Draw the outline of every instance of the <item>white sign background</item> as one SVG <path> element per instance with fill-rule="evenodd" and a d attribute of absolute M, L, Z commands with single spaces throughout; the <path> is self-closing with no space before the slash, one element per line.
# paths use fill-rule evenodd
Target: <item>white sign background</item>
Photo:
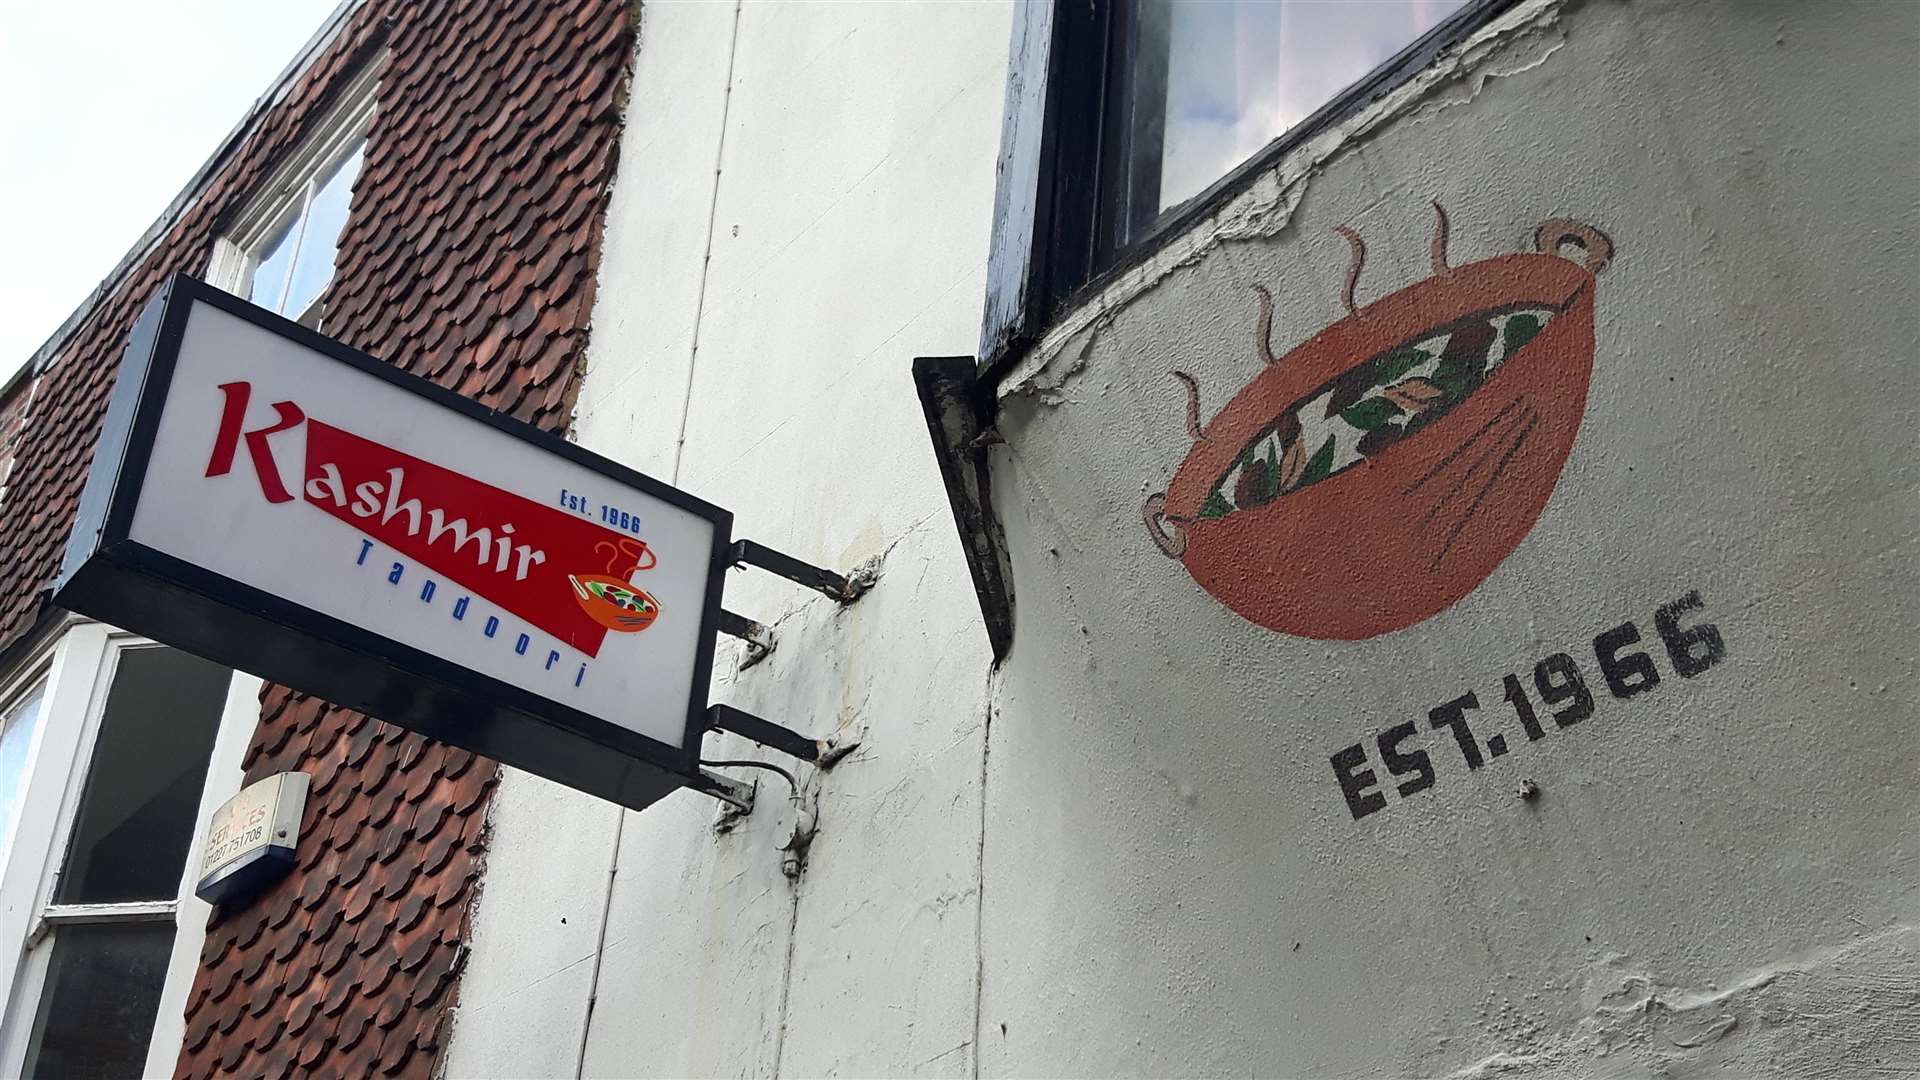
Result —
<path fill-rule="evenodd" d="M 707 519 L 538 448 L 212 306 L 193 304 L 128 537 L 138 543 L 678 748 L 684 741 L 715 526 Z M 639 536 L 659 558 L 655 568 L 635 574 L 634 584 L 659 600 L 660 616 L 642 632 L 607 632 L 597 659 L 588 657 L 521 618 L 377 541 L 358 566 L 364 534 L 303 499 L 274 505 L 264 498 L 243 441 L 231 472 L 205 477 L 225 398 L 218 385 L 235 381 L 253 384 L 244 431 L 273 422 L 272 402 L 291 399 L 311 418 L 557 509 L 560 490 L 586 496 L 595 522 L 602 502 L 641 516 Z M 304 428 L 270 437 L 286 489 L 297 495 L 304 489 Z M 456 598 L 471 595 L 471 604 L 460 621 L 450 614 Z M 421 586 L 429 579 L 439 582 L 431 603 L 420 600 Z M 482 634 L 490 615 L 501 618 L 496 637 Z M 524 656 L 514 650 L 521 632 L 533 639 Z M 395 562 L 405 567 L 397 585 L 387 580 Z M 573 683 L 582 661 L 589 665 L 579 687 Z M 561 660 L 546 668 L 549 649 L 560 651 Z M 607 527 L 609 540 L 631 535 Z"/>

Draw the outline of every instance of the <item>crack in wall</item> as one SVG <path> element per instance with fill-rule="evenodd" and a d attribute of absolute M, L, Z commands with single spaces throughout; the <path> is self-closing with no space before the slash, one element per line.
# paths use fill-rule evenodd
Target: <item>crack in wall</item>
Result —
<path fill-rule="evenodd" d="M 678 484 L 691 409 L 701 320 L 704 310 L 728 120 L 734 81 L 734 66 L 738 48 L 742 0 L 735 0 L 728 50 L 728 63 L 715 157 L 713 181 L 699 284 L 696 300 L 686 382 L 683 395 L 678 435 L 675 443 L 670 483 Z M 586 1058 L 605 953 L 627 810 L 617 807 L 606 884 L 578 1046 L 574 1076 L 578 1080 L 585 1076 Z M 640 19 L 633 54 L 638 55 L 645 42 L 645 18 Z"/>
<path fill-rule="evenodd" d="M 971 1044 L 971 1076 L 976 1080 L 981 1076 L 981 1054 L 985 1025 L 983 1010 L 984 993 L 985 861 L 988 818 L 987 786 L 992 727 L 1001 677 L 1001 667 L 989 665 L 983 709 L 978 797 L 980 813 L 974 898 L 975 910 L 975 941 L 974 1034 Z"/>
<path fill-rule="evenodd" d="M 714 161 L 713 178 L 699 282 L 696 297 L 686 378 L 679 427 L 674 448 L 670 484 L 679 484 L 692 403 L 701 327 L 704 315 L 728 125 L 731 106 L 743 0 L 736 0 L 729 42 L 727 73 Z"/>
<path fill-rule="evenodd" d="M 797 942 L 797 932 L 799 920 L 800 882 L 796 879 L 790 882 L 790 912 L 777 1015 L 779 1021 L 775 1035 L 773 1076 L 783 1075 L 784 1054 L 790 1018 L 789 1007 Z"/>

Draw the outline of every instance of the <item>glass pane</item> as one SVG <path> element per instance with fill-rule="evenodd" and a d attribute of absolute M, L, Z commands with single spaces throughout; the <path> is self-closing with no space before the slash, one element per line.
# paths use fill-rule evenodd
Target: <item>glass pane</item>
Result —
<path fill-rule="evenodd" d="M 249 302 L 269 310 L 279 311 L 288 269 L 295 245 L 294 231 L 299 222 L 297 216 L 280 229 L 265 247 L 259 262 L 254 270 L 248 293 Z"/>
<path fill-rule="evenodd" d="M 166 648 L 138 648 L 120 653 L 55 897 L 55 903 L 94 903 L 175 899 L 196 825 L 199 803 L 231 671 L 186 653 Z"/>
<path fill-rule="evenodd" d="M 24 786 L 28 751 L 38 724 L 42 702 L 42 691 L 36 690 L 31 696 L 16 704 L 8 714 L 0 718 L 0 869 L 5 866 L 11 845 L 11 827 Z"/>
<path fill-rule="evenodd" d="M 336 166 L 331 174 L 322 180 L 311 201 L 287 296 L 281 311 L 290 318 L 299 318 L 319 297 L 332 276 L 339 237 L 347 220 L 351 190 L 362 164 L 362 151 L 358 149 Z"/>
<path fill-rule="evenodd" d="M 1157 100 L 1132 110 L 1145 138 L 1134 140 L 1135 154 L 1158 158 L 1160 176 L 1155 213 L 1191 198 L 1400 51 L 1463 5 L 1466 0 L 1213 0 L 1209 2 L 1142 1 L 1138 21 L 1147 79 L 1134 81 L 1135 94 L 1158 92 Z M 1163 76 L 1153 68 L 1160 55 L 1165 57 Z"/>
<path fill-rule="evenodd" d="M 119 1080 L 142 1075 L 174 938 L 172 922 L 67 925 L 54 934 L 48 971 L 26 1058 L 25 1076 L 72 1080 Z"/>

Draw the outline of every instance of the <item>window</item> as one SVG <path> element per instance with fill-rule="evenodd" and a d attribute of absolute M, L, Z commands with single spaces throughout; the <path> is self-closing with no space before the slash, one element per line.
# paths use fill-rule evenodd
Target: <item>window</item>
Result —
<path fill-rule="evenodd" d="M 1504 0 L 1028 0 L 1016 22 L 982 360 L 996 362 L 1038 336 L 1063 302 L 1101 273 L 1117 267 L 1239 189 L 1239 184 L 1310 134 L 1348 115 L 1430 62 L 1432 56 L 1509 4 Z"/>
<path fill-rule="evenodd" d="M 210 785 L 209 775 L 222 732 L 233 672 L 186 653 L 85 623 L 67 632 L 34 690 L 13 699 L 0 740 L 10 762 L 15 730 L 41 729 L 37 756 L 10 789 L 15 842 L 0 874 L 0 989 L 8 999 L 0 1023 L 0 1075 L 119 1078 L 147 1073 L 156 1027 L 183 945 L 197 955 L 199 941 L 176 942 L 180 907 L 191 896 L 190 856 L 209 808 L 237 788 L 237 774 Z M 164 1026 L 177 1039 L 178 1020 Z"/>
<path fill-rule="evenodd" d="M 318 330 L 323 316 L 323 296 L 333 274 L 340 239 L 348 219 L 353 190 L 365 161 L 365 136 L 372 118 L 375 62 L 343 92 L 341 103 L 317 125 L 315 133 L 281 165 L 216 246 L 206 280 L 259 306 Z"/>
<path fill-rule="evenodd" d="M 13 821 L 23 788 L 40 715 L 43 695 L 40 687 L 36 687 L 7 706 L 4 713 L 0 713 L 0 871 L 4 871 L 12 845 Z"/>
<path fill-rule="evenodd" d="M 24 1076 L 112 1078 L 142 1075 L 172 946 L 172 922 L 128 920 L 73 924 L 58 931 L 30 1041 Z"/>
<path fill-rule="evenodd" d="M 1212 0 L 1206 3 L 1143 0 L 1126 5 L 1120 34 L 1128 43 L 1128 64 L 1117 75 L 1121 127 L 1111 168 L 1125 181 L 1115 186 L 1117 241 L 1124 244 L 1148 235 L 1160 215 L 1197 195 L 1457 10 L 1465 0 Z"/>
<path fill-rule="evenodd" d="M 338 240 L 346 221 L 353 182 L 359 176 L 364 150 L 357 144 L 348 156 L 333 164 L 327 173 L 313 177 L 303 186 L 298 204 L 289 204 L 284 220 L 256 251 L 246 293 L 250 302 L 311 326 L 318 326 L 320 298 L 332 275 Z"/>
<path fill-rule="evenodd" d="M 55 904 L 100 904 L 173 899 L 186 858 L 230 671 L 181 651 L 157 646 L 121 649 L 102 714 L 81 799 L 71 825 L 66 854 L 55 889 Z"/>

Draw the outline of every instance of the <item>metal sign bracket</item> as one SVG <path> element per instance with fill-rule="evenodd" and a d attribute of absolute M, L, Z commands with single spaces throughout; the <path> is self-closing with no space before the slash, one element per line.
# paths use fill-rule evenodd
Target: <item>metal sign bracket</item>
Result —
<path fill-rule="evenodd" d="M 843 604 L 855 601 L 872 586 L 871 574 L 856 573 L 851 579 L 812 565 L 751 540 L 742 539 L 734 541 L 730 550 L 730 559 L 733 567 L 754 566 L 818 592 Z"/>
<path fill-rule="evenodd" d="M 750 540 L 733 541 L 728 550 L 729 564 L 735 568 L 754 566 L 818 592 L 843 605 L 850 604 L 871 588 L 874 578 L 872 572 L 856 572 L 850 578 L 815 566 Z M 739 639 L 746 643 L 746 654 L 739 665 L 742 670 L 766 660 L 777 644 L 771 627 L 723 608 L 719 616 L 718 631 Z"/>
<path fill-rule="evenodd" d="M 708 708 L 709 729 L 729 732 L 793 757 L 825 767 L 840 757 L 835 751 L 841 749 L 826 740 L 815 740 L 790 729 L 728 705 L 716 704 Z"/>
<path fill-rule="evenodd" d="M 697 781 L 687 784 L 691 788 L 713 797 L 731 806 L 742 815 L 750 813 L 753 807 L 756 788 L 753 784 L 704 769 L 699 769 Z"/>
<path fill-rule="evenodd" d="M 722 608 L 719 614 L 718 632 L 740 639 L 746 644 L 746 654 L 738 666 L 743 669 L 756 665 L 770 655 L 777 643 L 771 628 L 726 609 Z"/>
<path fill-rule="evenodd" d="M 859 738 L 843 739 L 831 737 L 817 740 L 729 705 L 717 704 L 708 707 L 708 729 L 730 732 L 766 747 L 810 763 L 823 770 L 830 768 L 859 746 Z M 753 785 L 702 769 L 700 775 L 705 784 L 694 784 L 696 788 L 732 806 L 740 816 L 751 812 L 755 789 Z M 789 771 L 773 764 L 742 761 L 711 762 L 701 764 L 752 765 L 782 774 L 793 787 L 797 798 L 802 789 L 800 781 Z"/>
<path fill-rule="evenodd" d="M 856 743 L 813 739 L 791 729 L 725 704 L 711 704 L 707 710 L 707 729 L 728 732 L 824 769 L 831 766 L 852 750 Z M 813 565 L 748 539 L 733 541 L 726 555 L 732 567 L 754 566 L 822 594 L 843 605 L 852 603 L 872 587 L 874 575 L 868 570 L 845 576 Z M 746 642 L 746 654 L 739 666 L 744 669 L 765 660 L 777 644 L 771 627 L 723 608 L 719 611 L 718 631 Z M 702 775 L 717 786 L 702 789 L 745 812 L 751 808 L 752 788 L 703 770 Z"/>

